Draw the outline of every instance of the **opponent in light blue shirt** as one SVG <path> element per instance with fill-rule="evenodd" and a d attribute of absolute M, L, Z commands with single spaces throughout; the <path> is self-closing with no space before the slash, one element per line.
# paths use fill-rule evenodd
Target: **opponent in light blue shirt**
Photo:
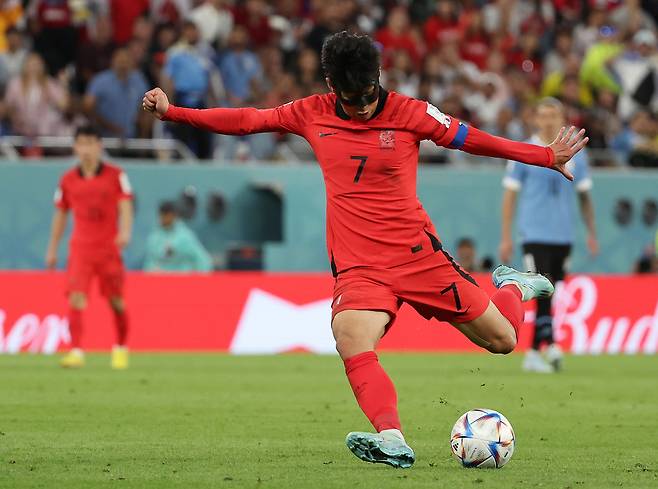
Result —
<path fill-rule="evenodd" d="M 503 181 L 504 188 L 518 194 L 518 215 L 516 221 L 516 230 L 521 243 L 564 244 L 572 244 L 574 240 L 575 209 L 574 197 L 576 193 L 586 193 L 593 187 L 589 171 L 588 159 L 586 151 L 581 151 L 566 165 L 575 178 L 573 182 L 568 181 L 563 175 L 548 168 L 537 167 L 509 161 L 506 175 Z M 528 142 L 539 145 L 548 144 L 535 134 Z"/>
<path fill-rule="evenodd" d="M 523 252 L 524 266 L 526 270 L 544 274 L 554 282 L 564 279 L 567 263 L 575 235 L 575 196 L 578 195 L 581 211 L 588 230 L 588 246 L 591 254 L 596 254 L 598 250 L 595 229 L 593 207 L 589 191 L 592 187 L 586 152 L 580 151 L 568 162 L 566 168 L 573 176 L 573 183 L 562 174 L 547 168 L 533 167 L 510 161 L 503 183 L 505 189 L 503 200 L 500 257 L 503 262 L 508 262 L 513 255 L 512 223 L 516 205 L 518 199 L 518 214 L 516 222 L 516 229 Z M 537 302 L 537 308 L 533 340 L 522 367 L 526 370 L 549 373 L 561 368 L 562 354 L 553 337 L 551 302 L 550 298 L 539 298 Z M 529 142 L 540 145 L 550 145 L 566 121 L 564 107 L 557 99 L 548 98 L 539 102 L 535 111 L 534 121 L 537 131 Z M 546 346 L 543 357 L 540 353 L 542 346 Z"/>

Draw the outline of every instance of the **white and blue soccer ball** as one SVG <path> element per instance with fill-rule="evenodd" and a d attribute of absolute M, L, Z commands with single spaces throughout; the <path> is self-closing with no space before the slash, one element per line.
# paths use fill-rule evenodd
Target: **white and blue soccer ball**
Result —
<path fill-rule="evenodd" d="M 465 467 L 499 468 L 505 465 L 511 458 L 514 452 L 515 444 L 515 435 L 511 424 L 501 413 L 488 409 L 473 409 L 462 415 L 454 425 L 451 435 L 451 447 L 453 456 Z"/>

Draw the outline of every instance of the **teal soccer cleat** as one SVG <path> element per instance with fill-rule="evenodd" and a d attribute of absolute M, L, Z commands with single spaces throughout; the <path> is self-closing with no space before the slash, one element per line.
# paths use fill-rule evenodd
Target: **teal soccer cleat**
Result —
<path fill-rule="evenodd" d="M 541 274 L 529 272 L 520 272 L 512 268 L 500 264 L 494 271 L 492 275 L 493 284 L 498 288 L 511 284 L 518 286 L 522 293 L 522 301 L 527 301 L 537 298 L 547 298 L 552 296 L 554 292 L 554 287 L 550 281 Z"/>
<path fill-rule="evenodd" d="M 408 446 L 404 440 L 393 434 L 383 432 L 379 433 L 352 432 L 347 435 L 346 442 L 347 447 L 359 458 L 364 461 L 374 463 L 383 463 L 396 468 L 409 468 L 415 463 L 415 455 L 413 450 Z"/>

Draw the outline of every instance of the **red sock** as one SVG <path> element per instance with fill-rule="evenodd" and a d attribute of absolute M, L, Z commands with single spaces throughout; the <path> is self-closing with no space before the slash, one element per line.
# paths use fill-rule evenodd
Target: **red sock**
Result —
<path fill-rule="evenodd" d="M 344 360 L 346 374 L 358 403 L 364 413 L 378 432 L 387 429 L 401 429 L 397 407 L 397 396 L 394 385 L 380 364 L 375 351 L 368 351 L 356 355 Z"/>
<path fill-rule="evenodd" d="M 80 348 L 83 325 L 82 310 L 78 309 L 71 308 L 69 309 L 68 318 L 69 330 L 71 341 L 71 348 Z"/>
<path fill-rule="evenodd" d="M 508 319 L 515 331 L 517 340 L 519 336 L 519 329 L 522 323 L 523 323 L 524 313 L 522 305 L 522 296 L 521 292 L 517 286 L 510 284 L 502 287 L 491 297 L 491 301 L 493 302 L 504 317 Z"/>
<path fill-rule="evenodd" d="M 121 346 L 125 345 L 129 327 L 129 323 L 126 311 L 119 311 L 113 310 L 114 314 L 114 321 L 116 330 L 117 338 L 117 345 Z"/>

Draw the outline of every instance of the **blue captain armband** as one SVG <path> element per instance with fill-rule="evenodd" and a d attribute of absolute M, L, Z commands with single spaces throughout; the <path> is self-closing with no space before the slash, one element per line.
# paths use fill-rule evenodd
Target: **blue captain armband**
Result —
<path fill-rule="evenodd" d="M 466 138 L 468 134 L 468 126 L 461 122 L 460 123 L 457 132 L 451 143 L 448 146 L 449 148 L 454 149 L 461 149 L 465 143 Z"/>

